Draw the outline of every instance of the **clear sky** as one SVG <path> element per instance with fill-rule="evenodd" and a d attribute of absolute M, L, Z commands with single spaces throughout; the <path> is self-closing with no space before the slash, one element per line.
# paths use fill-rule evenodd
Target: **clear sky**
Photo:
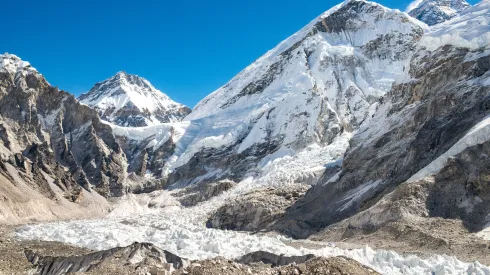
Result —
<path fill-rule="evenodd" d="M 76 95 L 88 91 L 96 82 L 104 80 L 121 70 L 144 77 L 173 99 L 192 107 L 205 96 L 224 84 L 245 67 L 281 41 L 298 30 L 320 14 L 342 0 L 118 0 L 9 0 L 2 3 L 1 21 L 0 52 L 12 53 L 29 62 L 47 77 L 50 83 Z M 381 0 L 376 1 L 388 7 L 404 10 L 411 0 Z"/>

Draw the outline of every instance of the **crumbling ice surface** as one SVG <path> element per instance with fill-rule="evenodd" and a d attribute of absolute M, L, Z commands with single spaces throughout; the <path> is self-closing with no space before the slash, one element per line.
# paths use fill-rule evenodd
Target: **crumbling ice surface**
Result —
<path fill-rule="evenodd" d="M 119 246 L 127 246 L 135 241 L 152 243 L 178 256 L 192 260 L 206 260 L 221 256 L 227 259 L 235 259 L 252 252 L 261 251 L 272 253 L 276 255 L 297 256 L 312 254 L 318 257 L 327 257 L 344 256 L 355 260 L 383 274 L 425 274 L 433 272 L 446 272 L 446 274 L 458 274 L 465 273 L 484 274 L 490 272 L 490 268 L 476 262 L 468 263 L 460 261 L 454 257 L 437 255 L 431 255 L 423 258 L 415 255 L 404 255 L 385 250 L 374 250 L 368 247 L 353 249 L 344 249 L 328 243 L 316 243 L 315 247 L 306 248 L 302 245 L 295 246 L 296 241 L 275 235 L 254 234 L 242 232 L 211 229 L 205 227 L 205 222 L 215 210 L 227 202 L 236 198 L 233 192 L 239 188 L 235 187 L 229 191 L 193 207 L 182 207 L 168 191 L 158 192 L 152 195 L 150 200 L 139 199 L 136 203 L 143 201 L 145 207 L 141 206 L 139 214 L 129 212 L 136 207 L 127 208 L 128 202 L 120 205 L 126 211 L 115 211 L 121 215 L 103 219 L 51 223 L 26 226 L 17 230 L 16 236 L 22 240 L 35 239 L 46 241 L 59 241 L 98 250 L 104 250 Z M 149 209 L 148 205 L 160 205 Z M 137 197 L 150 195 L 131 195 Z"/>

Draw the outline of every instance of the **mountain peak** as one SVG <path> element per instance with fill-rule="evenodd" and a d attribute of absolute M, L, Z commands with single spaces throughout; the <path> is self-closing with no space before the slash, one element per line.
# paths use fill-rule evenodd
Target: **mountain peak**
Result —
<path fill-rule="evenodd" d="M 170 122 L 176 122 L 181 120 L 190 112 L 189 108 L 172 100 L 165 94 L 158 90 L 147 80 L 137 75 L 129 74 L 124 71 L 119 71 L 113 76 L 103 81 L 96 84 L 88 93 L 82 94 L 79 98 L 80 102 L 92 107 L 98 111 L 102 119 L 120 126 L 128 126 L 132 127 L 147 126 Z"/>
<path fill-rule="evenodd" d="M 410 15 L 415 18 L 425 23 L 430 26 L 438 24 L 446 21 L 455 17 L 462 11 L 471 6 L 467 1 L 463 0 L 418 0 L 410 4 L 407 10 Z"/>
<path fill-rule="evenodd" d="M 35 71 L 37 72 L 36 69 L 31 66 L 29 62 L 24 61 L 16 55 L 12 54 L 5 52 L 7 53 L 1 54 L 0 55 L 0 72 L 4 71 L 9 72 L 15 73 L 22 70 Z"/>

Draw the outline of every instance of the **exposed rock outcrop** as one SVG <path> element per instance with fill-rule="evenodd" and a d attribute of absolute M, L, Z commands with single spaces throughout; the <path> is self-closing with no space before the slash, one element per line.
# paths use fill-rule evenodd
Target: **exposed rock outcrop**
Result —
<path fill-rule="evenodd" d="M 302 256 L 293 256 L 275 255 L 275 254 L 263 251 L 259 251 L 255 252 L 249 253 L 239 258 L 237 262 L 246 264 L 257 263 L 261 262 L 265 264 L 269 264 L 273 266 L 280 266 L 289 265 L 294 263 L 296 264 L 300 264 L 315 258 L 315 256 L 311 254 L 306 255 Z"/>
<path fill-rule="evenodd" d="M 51 256 L 45 257 L 36 253 L 31 250 L 26 250 L 25 254 L 28 260 L 35 266 L 35 270 L 34 274 L 45 275 L 63 275 L 78 272 L 89 272 L 95 270 L 111 260 L 117 259 L 120 265 L 130 265 L 135 266 L 135 270 L 137 274 L 157 274 L 157 270 L 167 271 L 170 272 L 177 269 L 185 268 L 189 265 L 190 261 L 181 258 L 167 251 L 165 251 L 149 243 L 135 243 L 127 247 L 117 248 L 101 251 L 79 256 Z"/>
<path fill-rule="evenodd" d="M 0 110 L 2 127 L 7 134 L 8 144 L 2 146 L 7 153 L 3 155 L 4 160 L 9 155 L 20 153 L 32 158 L 31 161 L 43 163 L 46 173 L 51 173 L 47 168 L 48 162 L 53 165 L 57 163 L 79 178 L 79 185 L 87 187 L 85 181 L 94 187 L 94 189 L 105 195 L 122 195 L 124 191 L 123 183 L 125 178 L 126 168 L 125 158 L 123 152 L 115 139 L 110 127 L 102 123 L 95 112 L 86 106 L 79 104 L 73 96 L 50 85 L 43 76 L 16 56 L 6 54 L 1 57 L 5 61 L 19 65 L 14 69 L 8 69 L 5 65 L 0 72 Z M 36 148 L 43 143 L 44 157 L 36 156 L 40 151 Z M 50 162 L 45 158 L 51 158 Z"/>
<path fill-rule="evenodd" d="M 257 231 L 268 228 L 277 220 L 283 216 L 287 209 L 303 196 L 308 189 L 307 185 L 287 188 L 257 190 L 239 197 L 237 199 L 223 205 L 215 212 L 212 215 L 207 222 L 208 227 L 228 230 L 251 231 Z"/>
<path fill-rule="evenodd" d="M 379 274 L 370 268 L 362 265 L 355 261 L 344 257 L 322 258 L 311 255 L 289 257 L 260 251 L 247 254 L 235 261 L 218 258 L 200 261 L 189 261 L 147 243 L 135 243 L 127 247 L 118 248 L 77 256 L 52 256 L 44 257 L 31 250 L 26 250 L 25 254 L 27 258 L 34 266 L 33 274 L 46 275 L 63 275 L 77 272 L 91 274 L 149 274 L 153 275 L 164 274 L 173 274 L 177 275 L 184 274 L 198 275 L 211 274 L 215 275 L 226 274 L 269 274 L 316 274 L 320 275 L 369 274 Z"/>
<path fill-rule="evenodd" d="M 210 183 L 203 182 L 193 185 L 191 185 L 172 195 L 178 198 L 182 205 L 187 207 L 194 206 L 201 202 L 208 200 L 225 192 L 229 190 L 237 184 L 233 181 L 227 180 L 223 180 L 218 182 Z"/>

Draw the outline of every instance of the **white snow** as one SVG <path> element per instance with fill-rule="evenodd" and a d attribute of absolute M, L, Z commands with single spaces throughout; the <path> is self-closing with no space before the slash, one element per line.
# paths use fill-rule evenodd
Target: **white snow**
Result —
<path fill-rule="evenodd" d="M 466 62 L 470 62 L 486 56 L 490 55 L 490 48 L 489 48 L 480 52 L 474 53 L 476 52 L 471 52 L 467 54 L 464 61 Z"/>
<path fill-rule="evenodd" d="M 433 26 L 443 23 L 448 20 L 457 16 L 466 9 L 471 6 L 466 0 L 416 0 L 409 5 L 406 10 L 407 13 L 415 18 L 422 21 L 427 24 Z"/>
<path fill-rule="evenodd" d="M 306 183 L 311 185 L 316 184 L 317 180 L 323 173 L 327 167 L 334 166 L 341 166 L 342 158 L 349 145 L 349 141 L 351 137 L 351 133 L 345 133 L 334 140 L 332 144 L 323 147 L 316 144 L 313 144 L 298 152 L 292 151 L 286 148 L 283 148 L 274 154 L 263 159 L 259 166 L 261 169 L 261 175 L 254 180 L 253 187 L 248 187 L 247 189 L 262 187 L 278 187 L 284 185 L 289 185 L 301 183 Z M 238 186 L 237 190 L 244 187 Z"/>
<path fill-rule="evenodd" d="M 31 66 L 29 62 L 24 61 L 15 55 L 7 53 L 3 53 L 5 54 L 0 54 L 0 72 L 6 72 L 12 74 L 14 77 L 15 84 L 20 87 L 21 87 L 23 92 L 27 94 L 35 91 L 34 89 L 29 87 L 26 82 L 26 78 L 25 77 L 29 74 L 34 74 L 41 77 L 41 75 L 35 68 Z"/>
<path fill-rule="evenodd" d="M 80 103 L 93 107 L 103 113 L 109 112 L 108 119 L 112 121 L 117 119 L 117 112 L 124 107 L 135 106 L 142 114 L 152 114 L 143 118 L 148 126 L 157 125 L 162 123 L 153 113 L 160 111 L 169 113 L 168 117 L 170 122 L 177 122 L 181 120 L 170 113 L 176 112 L 185 106 L 172 100 L 165 94 L 158 90 L 147 80 L 141 77 L 133 75 L 129 75 L 124 72 L 118 72 L 116 75 L 98 84 L 87 93 L 80 96 Z"/>
<path fill-rule="evenodd" d="M 282 147 L 280 151 L 266 157 L 264 161 L 276 158 L 276 154 L 287 152 L 289 156 L 313 144 L 322 144 L 324 137 L 323 128 L 326 123 L 330 129 L 340 129 L 345 125 L 354 121 L 360 123 L 370 118 L 377 105 L 376 100 L 390 90 L 391 86 L 396 79 L 407 77 L 410 54 L 399 60 L 394 60 L 392 56 L 367 58 L 361 48 L 371 41 L 393 33 L 413 44 L 413 34 L 426 26 L 400 12 L 388 9 L 371 2 L 366 2 L 375 7 L 377 15 L 359 14 L 352 21 L 352 31 L 337 34 L 319 33 L 310 36 L 315 24 L 346 5 L 348 0 L 319 16 L 305 27 L 278 45 L 242 71 L 228 83 L 202 100 L 185 120 L 188 124 L 184 128 L 182 137 L 178 139 L 176 151 L 168 161 L 163 171 L 164 175 L 170 173 L 190 160 L 194 154 L 205 148 L 228 148 L 240 153 L 257 145 L 269 144 L 273 141 L 280 141 Z M 248 86 L 259 83 L 265 79 L 272 79 L 254 94 L 244 95 L 240 93 Z M 282 53 L 300 41 L 301 45 L 290 53 L 286 61 Z M 386 46 L 388 51 L 399 46 L 397 42 Z"/>
<path fill-rule="evenodd" d="M 37 72 L 36 69 L 31 66 L 29 62 L 24 61 L 15 55 L 7 53 L 3 54 L 0 54 L 0 71 L 6 71 L 13 72 L 14 74 L 18 72 L 23 70 L 27 70 Z"/>

